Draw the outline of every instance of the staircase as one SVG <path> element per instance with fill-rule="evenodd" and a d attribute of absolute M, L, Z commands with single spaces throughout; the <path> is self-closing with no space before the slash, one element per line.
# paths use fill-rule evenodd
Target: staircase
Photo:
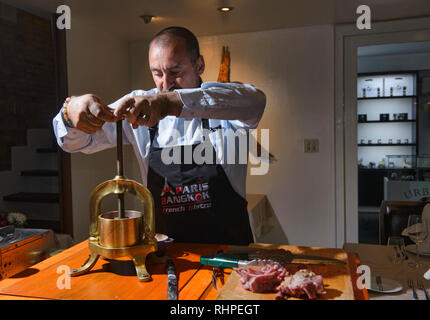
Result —
<path fill-rule="evenodd" d="M 0 212 L 8 213 L 11 212 L 20 212 L 26 214 L 27 218 L 27 227 L 36 228 L 52 229 L 56 232 L 60 232 L 60 224 L 58 168 L 57 147 L 53 147 L 54 136 L 51 129 L 29 129 L 27 132 L 27 146 L 16 146 L 12 147 L 12 166 L 11 171 L 0 171 Z"/>

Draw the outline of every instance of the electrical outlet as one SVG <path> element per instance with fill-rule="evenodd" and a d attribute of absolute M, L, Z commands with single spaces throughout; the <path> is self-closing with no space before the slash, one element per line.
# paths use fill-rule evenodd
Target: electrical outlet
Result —
<path fill-rule="evenodd" d="M 304 139 L 304 152 L 307 153 L 318 153 L 319 151 L 319 139 Z"/>

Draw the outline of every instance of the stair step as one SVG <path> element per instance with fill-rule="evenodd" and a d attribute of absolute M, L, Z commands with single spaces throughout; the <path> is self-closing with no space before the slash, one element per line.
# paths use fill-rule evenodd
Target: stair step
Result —
<path fill-rule="evenodd" d="M 56 170 L 23 170 L 25 171 L 21 171 L 21 176 L 58 176 L 58 171 Z"/>
<path fill-rule="evenodd" d="M 13 171 L 20 172 L 24 170 L 57 170 L 58 164 L 57 153 L 41 153 L 36 151 L 36 148 L 31 148 L 27 146 L 19 146 L 21 147 L 13 146 L 12 149 L 12 167 Z"/>
<path fill-rule="evenodd" d="M 5 201 L 22 202 L 28 202 L 49 203 L 58 203 L 59 201 L 59 194 L 57 193 L 44 193 L 22 192 L 18 192 L 20 193 L 11 194 L 3 197 L 4 202 Z"/>
<path fill-rule="evenodd" d="M 52 147 L 48 147 L 46 148 L 37 148 L 36 151 L 38 153 L 57 153 L 57 148 Z"/>

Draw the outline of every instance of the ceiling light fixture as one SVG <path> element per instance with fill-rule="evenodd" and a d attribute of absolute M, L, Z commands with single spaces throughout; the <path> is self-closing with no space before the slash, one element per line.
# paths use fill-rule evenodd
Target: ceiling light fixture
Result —
<path fill-rule="evenodd" d="M 153 20 L 151 19 L 155 17 L 152 15 L 143 15 L 139 17 L 142 18 L 145 24 L 149 24 L 149 23 Z"/>
<path fill-rule="evenodd" d="M 233 10 L 234 9 L 233 7 L 223 6 L 224 7 L 219 7 L 218 10 L 222 12 L 229 12 Z"/>

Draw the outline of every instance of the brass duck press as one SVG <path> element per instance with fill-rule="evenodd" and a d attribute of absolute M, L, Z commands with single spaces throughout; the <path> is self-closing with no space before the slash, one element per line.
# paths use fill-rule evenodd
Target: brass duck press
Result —
<path fill-rule="evenodd" d="M 122 120 L 116 123 L 117 145 L 117 175 L 111 180 L 106 181 L 97 186 L 91 194 L 89 203 L 90 225 L 90 229 L 89 248 L 91 253 L 86 262 L 78 269 L 71 269 L 70 276 L 78 276 L 87 273 L 96 263 L 100 256 L 107 259 L 113 259 L 121 257 L 127 257 L 131 258 L 134 264 L 139 281 L 148 281 L 151 277 L 146 268 L 146 259 L 149 254 L 157 251 L 157 242 L 155 235 L 154 201 L 151 193 L 147 188 L 135 181 L 127 179 L 124 175 L 123 162 Z M 110 194 L 116 194 L 118 198 L 118 210 L 103 213 L 99 213 L 101 201 Z M 125 210 L 124 203 L 124 195 L 128 193 L 136 196 L 141 202 L 143 206 L 143 213 L 131 210 Z"/>

